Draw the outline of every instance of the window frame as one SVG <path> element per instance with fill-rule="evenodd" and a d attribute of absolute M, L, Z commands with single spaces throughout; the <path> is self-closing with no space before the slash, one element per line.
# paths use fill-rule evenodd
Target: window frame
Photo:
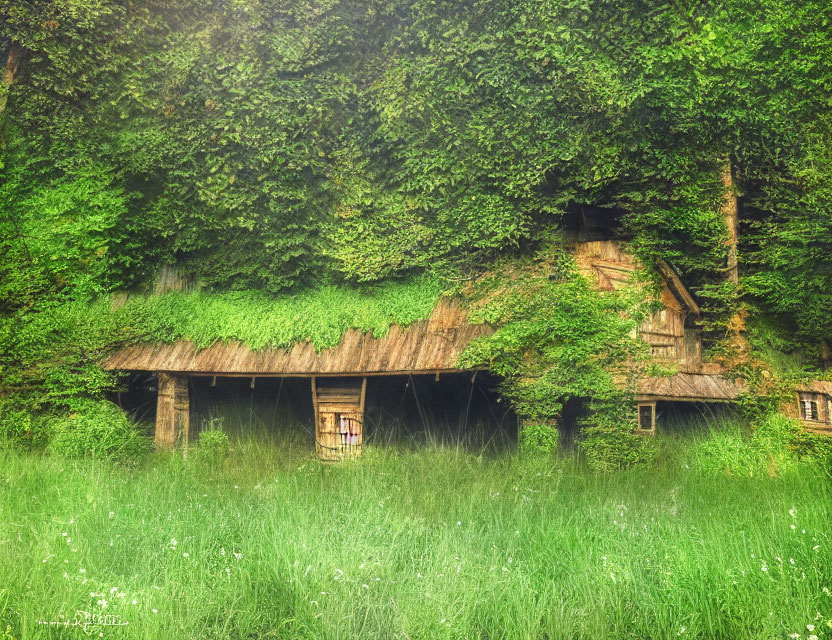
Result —
<path fill-rule="evenodd" d="M 647 435 L 656 435 L 656 401 L 639 401 L 637 404 L 637 410 L 636 414 L 637 424 L 636 433 Z M 642 410 L 649 407 L 650 411 L 650 427 L 645 429 L 642 425 Z"/>

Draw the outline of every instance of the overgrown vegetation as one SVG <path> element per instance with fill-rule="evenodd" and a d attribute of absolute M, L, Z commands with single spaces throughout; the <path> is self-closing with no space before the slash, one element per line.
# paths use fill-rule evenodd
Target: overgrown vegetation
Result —
<path fill-rule="evenodd" d="M 461 360 L 462 366 L 483 366 L 504 377 L 501 390 L 533 432 L 520 438 L 528 447 L 540 449 L 548 442 L 545 426 L 553 421 L 562 422 L 567 402 L 591 399 L 584 422 L 582 446 L 587 457 L 597 469 L 617 469 L 649 459 L 647 442 L 632 433 L 636 425 L 632 389 L 626 384 L 643 366 L 647 346 L 637 338 L 637 330 L 653 306 L 655 294 L 646 282 L 635 281 L 623 290 L 602 293 L 578 270 L 574 258 L 561 246 L 550 240 L 539 253 L 527 260 L 498 264 L 493 272 L 477 281 L 470 296 L 474 299 L 471 321 L 486 321 L 498 327 L 496 333 L 478 340 L 467 349 Z"/>
<path fill-rule="evenodd" d="M 818 376 L 830 361 L 832 266 L 830 120 L 827 107 L 832 99 L 832 7 L 824 0 L 784 4 L 780 0 L 662 3 L 556 0 L 244 1 L 0 0 L 0 213 L 0 386 L 4 431 L 35 447 L 41 418 L 66 417 L 81 401 L 96 400 L 115 382 L 93 364 L 108 348 L 133 341 L 189 338 L 202 347 L 218 339 L 239 339 L 257 348 L 311 338 L 319 347 L 334 344 L 347 326 L 383 332 L 390 323 L 423 317 L 445 282 L 466 281 L 491 271 L 504 285 L 480 313 L 505 326 L 465 357 L 507 376 L 506 393 L 532 423 L 544 424 L 572 397 L 591 397 L 609 438 L 600 465 L 622 466 L 649 454 L 609 462 L 611 442 L 633 444 L 624 420 L 613 419 L 627 400 L 612 383 L 636 346 L 625 338 L 635 305 L 614 296 L 599 298 L 577 280 L 543 282 L 544 275 L 526 273 L 513 282 L 501 277 L 547 246 L 554 229 L 587 210 L 622 221 L 622 230 L 648 266 L 657 255 L 670 261 L 703 305 L 708 347 L 751 381 L 761 420 L 790 379 L 756 383 L 766 370 L 757 354 L 737 356 L 744 330 L 767 324 L 776 353 L 801 362 L 801 377 Z M 195 274 L 210 292 L 131 300 L 117 313 L 107 310 L 106 295 L 121 289 L 142 290 L 156 271 L 170 264 Z M 728 233 L 722 212 L 727 190 L 739 199 L 739 284 L 727 280 Z M 354 283 L 381 283 L 369 298 Z M 274 311 L 276 294 L 295 311 Z"/>
<path fill-rule="evenodd" d="M 4 239 L 0 307 L 6 313 L 56 291 L 107 290 L 143 282 L 159 264 L 180 263 L 216 287 L 275 291 L 296 289 L 330 276 L 369 281 L 425 267 L 447 273 L 476 268 L 507 251 L 526 250 L 568 212 L 587 205 L 622 212 L 642 251 L 667 258 L 706 304 L 716 337 L 737 301 L 737 290 L 721 286 L 726 253 L 720 173 L 729 164 L 743 203 L 740 223 L 741 296 L 757 313 L 779 315 L 787 338 L 818 360 L 818 342 L 832 333 L 827 307 L 832 289 L 830 185 L 831 9 L 825 0 L 785 4 L 776 0 L 678 3 L 469 0 L 463 2 L 319 0 L 286 2 L 67 0 L 63 2 L 4 0 L 0 3 L 0 56 L 9 71 L 0 85 L 3 177 L 0 195 Z"/>

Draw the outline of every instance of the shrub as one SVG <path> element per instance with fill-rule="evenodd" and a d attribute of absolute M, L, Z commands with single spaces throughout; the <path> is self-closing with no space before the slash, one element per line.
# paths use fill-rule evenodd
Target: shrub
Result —
<path fill-rule="evenodd" d="M 532 453 L 552 454 L 557 452 L 559 448 L 559 433 L 556 425 L 544 422 L 531 422 L 533 423 L 524 424 L 519 436 L 519 446 L 521 450 Z"/>
<path fill-rule="evenodd" d="M 741 427 L 712 430 L 708 438 L 696 444 L 692 451 L 692 465 L 706 472 L 748 476 L 763 474 L 775 476 L 793 466 L 801 455 L 811 455 L 813 451 L 811 445 L 811 437 L 815 434 L 808 434 L 797 421 L 775 412 L 766 415 L 751 432 Z"/>
<path fill-rule="evenodd" d="M 607 407 L 595 411 L 581 421 L 581 438 L 579 445 L 590 467 L 598 471 L 609 471 L 628 468 L 652 462 L 656 455 L 657 448 L 653 438 L 632 433 L 636 426 L 635 418 L 628 420 L 612 407 Z"/>
<path fill-rule="evenodd" d="M 222 421 L 212 420 L 209 423 L 210 427 L 200 432 L 198 439 L 199 445 L 199 456 L 215 460 L 222 459 L 228 454 L 230 442 L 228 436 L 222 429 Z"/>
<path fill-rule="evenodd" d="M 19 448 L 30 450 L 38 449 L 44 447 L 47 441 L 46 421 L 36 415 L 29 409 L 17 402 L 12 398 L 8 398 L 0 402 L 0 447 Z"/>
<path fill-rule="evenodd" d="M 48 449 L 51 453 L 71 458 L 89 457 L 115 459 L 130 459 L 139 457 L 150 450 L 150 441 L 139 433 L 119 407 L 108 401 L 86 400 L 78 403 L 72 413 L 64 417 L 55 418 L 51 421 Z"/>

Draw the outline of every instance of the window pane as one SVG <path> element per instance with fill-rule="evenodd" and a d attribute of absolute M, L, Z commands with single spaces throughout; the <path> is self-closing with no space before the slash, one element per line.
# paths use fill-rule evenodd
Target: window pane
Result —
<path fill-rule="evenodd" d="M 652 419 L 653 411 L 653 407 L 650 405 L 643 405 L 639 407 L 639 426 L 641 429 L 650 430 L 653 428 Z"/>

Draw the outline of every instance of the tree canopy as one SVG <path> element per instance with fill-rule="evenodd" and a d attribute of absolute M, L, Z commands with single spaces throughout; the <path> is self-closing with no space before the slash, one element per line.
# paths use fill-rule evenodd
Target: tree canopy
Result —
<path fill-rule="evenodd" d="M 772 319 L 792 342 L 815 347 L 832 336 L 832 171 L 830 105 L 832 101 L 832 6 L 824 0 L 750 0 L 647 2 L 640 0 L 80 0 L 0 0 L 0 61 L 5 61 L 0 107 L 2 145 L 0 310 L 10 315 L 54 296 L 78 297 L 140 284 L 161 264 L 181 264 L 214 288 L 292 291 L 314 284 L 376 281 L 428 270 L 450 278 L 479 269 L 501 256 L 531 252 L 573 209 L 588 206 L 619 214 L 642 255 L 660 255 L 677 267 L 716 325 L 743 299 L 756 315 Z M 720 171 L 730 165 L 740 200 L 740 290 L 725 284 L 726 232 L 720 209 L 724 194 Z"/>

